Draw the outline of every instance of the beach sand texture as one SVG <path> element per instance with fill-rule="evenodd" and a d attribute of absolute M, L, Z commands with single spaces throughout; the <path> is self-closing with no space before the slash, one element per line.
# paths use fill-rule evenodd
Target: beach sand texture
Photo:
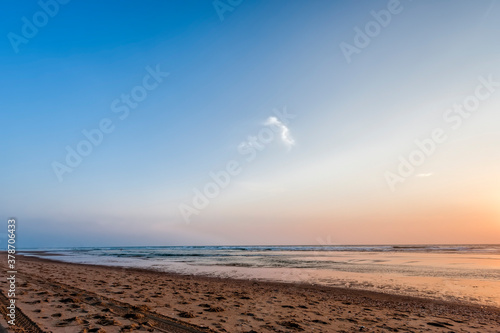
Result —
<path fill-rule="evenodd" d="M 18 332 L 46 332 L 390 332 L 500 332 L 500 308 L 456 303 L 347 289 L 308 285 L 217 278 L 166 273 L 145 270 L 66 263 L 30 257 L 19 256 L 17 282 Z M 7 284 L 4 278 L 1 282 L 3 292 Z"/>

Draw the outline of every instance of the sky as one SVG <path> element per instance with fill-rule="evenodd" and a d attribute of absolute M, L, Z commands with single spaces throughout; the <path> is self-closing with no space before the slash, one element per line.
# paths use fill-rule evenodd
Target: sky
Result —
<path fill-rule="evenodd" d="M 162 245 L 396 244 L 497 243 L 500 236 L 500 111 L 500 4 L 496 1 L 241 1 L 237 0 L 195 1 L 126 0 L 111 2 L 64 0 L 21 1 L 7 0 L 0 12 L 0 124 L 0 219 L 5 221 L 0 241 L 5 244 L 8 217 L 17 219 L 17 244 L 23 248 L 50 247 Z"/>

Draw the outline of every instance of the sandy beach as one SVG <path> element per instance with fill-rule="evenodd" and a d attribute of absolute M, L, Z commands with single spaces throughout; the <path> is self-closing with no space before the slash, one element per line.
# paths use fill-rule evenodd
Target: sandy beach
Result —
<path fill-rule="evenodd" d="M 500 332 L 500 308 L 411 297 L 348 289 L 309 285 L 219 278 L 158 272 L 149 270 L 66 263 L 19 255 L 17 281 L 17 332 L 218 332 L 465 332 Z M 5 291 L 8 283 L 2 279 L 2 313 L 5 320 Z"/>

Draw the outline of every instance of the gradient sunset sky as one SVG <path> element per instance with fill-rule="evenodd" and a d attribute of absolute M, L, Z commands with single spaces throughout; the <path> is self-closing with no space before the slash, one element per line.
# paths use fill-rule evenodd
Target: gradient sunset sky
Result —
<path fill-rule="evenodd" d="M 313 1 L 152 1 L 71 1 L 60 5 L 34 33 L 22 25 L 44 18 L 38 1 L 3 1 L 0 22 L 2 41 L 0 52 L 1 123 L 0 210 L 2 221 L 15 216 L 18 221 L 18 244 L 25 247 L 150 245 L 328 244 L 499 243 L 500 226 L 500 3 L 493 1 Z M 212 181 L 210 174 L 224 170 L 230 161 L 238 162 L 239 174 L 230 176 L 229 184 L 186 222 L 180 211 L 191 204 L 196 192 Z M 82 132 L 98 128 L 103 119 L 113 128 L 75 168 L 59 177 L 53 163 L 66 164 L 67 146 L 74 150 L 85 137 Z M 400 160 L 419 156 L 417 141 L 427 143 L 437 129 L 442 140 L 422 162 L 391 187 L 386 177 L 399 176 Z M 127 107 L 121 94 L 140 93 L 145 84 L 152 88 L 137 105 Z M 453 107 L 466 103 L 474 111 L 459 113 Z M 274 135 L 264 144 L 250 139 Z M 145 79 L 153 71 L 167 73 L 160 77 Z M 284 120 L 276 116 L 285 111 L 294 116 Z M 373 37 L 356 35 L 367 28 Z M 356 52 L 344 55 L 348 43 Z"/>

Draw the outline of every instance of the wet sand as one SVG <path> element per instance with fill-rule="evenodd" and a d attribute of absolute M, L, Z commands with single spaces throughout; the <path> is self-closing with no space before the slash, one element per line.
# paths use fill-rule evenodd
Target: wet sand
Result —
<path fill-rule="evenodd" d="M 185 275 L 136 269 L 65 263 L 44 259 L 19 256 L 17 260 L 18 271 L 17 280 L 18 305 L 23 314 L 41 331 L 56 332 L 281 332 L 494 332 L 500 332 L 500 308 L 492 307 L 340 288 L 303 284 L 293 284 Z M 2 292 L 5 296 L 7 282 L 1 279 Z M 0 265 L 6 271 L 4 253 Z M 37 332 L 32 328 L 28 332 Z"/>

